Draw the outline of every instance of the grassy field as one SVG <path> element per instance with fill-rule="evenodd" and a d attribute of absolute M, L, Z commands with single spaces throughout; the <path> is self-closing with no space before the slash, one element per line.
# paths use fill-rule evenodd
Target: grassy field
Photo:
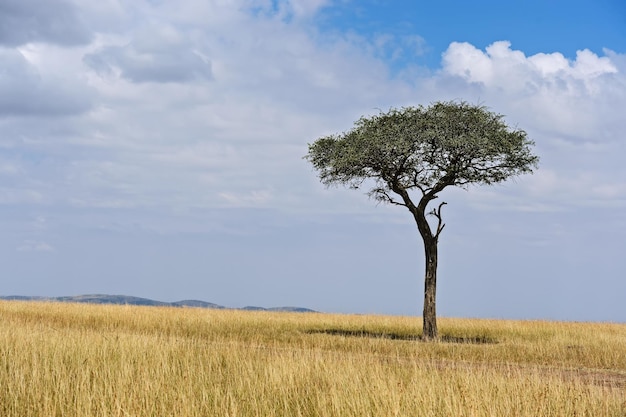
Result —
<path fill-rule="evenodd" d="M 418 342 L 420 319 L 403 317 L 251 312 L 221 310 L 16 302 L 0 301 L 0 417 L 54 416 L 510 416 L 626 416 L 626 324 L 440 319 L 439 326 L 444 340 L 436 343 Z"/>

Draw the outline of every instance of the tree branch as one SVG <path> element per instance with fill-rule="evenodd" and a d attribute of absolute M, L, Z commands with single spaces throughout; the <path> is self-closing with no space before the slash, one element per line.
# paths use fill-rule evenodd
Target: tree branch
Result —
<path fill-rule="evenodd" d="M 368 194 L 371 197 L 373 197 L 378 200 L 384 202 L 395 205 L 407 207 L 406 204 L 397 201 L 392 198 L 384 188 L 380 187 L 371 190 Z"/>
<path fill-rule="evenodd" d="M 434 207 L 433 210 L 428 214 L 435 216 L 438 220 L 436 231 L 434 235 L 435 240 L 438 240 L 438 238 L 443 229 L 444 229 L 445 225 L 442 221 L 441 210 L 442 206 L 448 204 L 445 202 L 441 202 L 436 210 Z"/>

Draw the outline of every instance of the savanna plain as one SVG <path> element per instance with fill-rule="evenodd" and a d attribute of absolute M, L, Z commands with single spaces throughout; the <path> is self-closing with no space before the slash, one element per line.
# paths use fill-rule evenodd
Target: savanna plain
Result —
<path fill-rule="evenodd" d="M 254 312 L 248 311 L 4 301 L 0 303 L 0 417 L 55 416 L 499 416 L 626 416 L 626 324 L 460 319 L 439 319 L 440 342 L 420 342 L 420 318 L 410 317 Z"/>

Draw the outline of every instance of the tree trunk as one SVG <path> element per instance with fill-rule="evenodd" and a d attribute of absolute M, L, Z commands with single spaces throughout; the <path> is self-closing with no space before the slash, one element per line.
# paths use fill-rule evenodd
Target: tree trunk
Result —
<path fill-rule="evenodd" d="M 437 253 L 437 239 L 430 237 L 424 237 L 425 259 L 425 282 L 424 293 L 423 316 L 423 333 L 422 338 L 425 340 L 434 340 L 438 338 L 438 332 L 436 318 L 436 289 L 437 267 L 438 254 Z"/>
<path fill-rule="evenodd" d="M 433 214 L 438 220 L 434 234 L 426 218 L 426 208 L 429 202 L 436 197 L 436 193 L 446 186 L 442 185 L 433 189 L 434 191 L 424 194 L 417 206 L 413 204 L 407 191 L 398 187 L 393 191 L 401 195 L 406 206 L 410 210 L 414 217 L 419 232 L 423 241 L 425 253 L 425 273 L 423 315 L 423 332 L 422 336 L 423 340 L 436 340 L 438 337 L 438 332 L 436 318 L 436 288 L 438 255 L 437 248 L 439 236 L 445 225 L 442 223 L 441 212 L 441 208 L 445 203 L 440 203 L 439 208 L 428 214 Z"/>

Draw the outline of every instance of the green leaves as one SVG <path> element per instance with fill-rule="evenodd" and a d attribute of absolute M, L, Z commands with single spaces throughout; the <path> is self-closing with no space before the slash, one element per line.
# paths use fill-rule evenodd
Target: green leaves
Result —
<path fill-rule="evenodd" d="M 340 184 L 357 188 L 367 179 L 374 179 L 375 185 L 368 194 L 381 201 L 394 202 L 390 197 L 390 191 L 400 195 L 399 190 L 419 189 L 424 197 L 435 198 L 436 194 L 448 186 L 465 186 L 471 184 L 493 184 L 501 182 L 512 176 L 531 172 L 537 165 L 538 157 L 532 154 L 531 148 L 534 144 L 523 130 L 509 128 L 503 121 L 503 116 L 489 111 L 484 107 L 461 102 L 437 102 L 428 107 L 421 106 L 390 110 L 368 118 L 364 117 L 357 120 L 352 130 L 341 134 L 323 137 L 309 145 L 309 152 L 305 157 L 319 173 L 320 179 L 325 185 Z"/>

